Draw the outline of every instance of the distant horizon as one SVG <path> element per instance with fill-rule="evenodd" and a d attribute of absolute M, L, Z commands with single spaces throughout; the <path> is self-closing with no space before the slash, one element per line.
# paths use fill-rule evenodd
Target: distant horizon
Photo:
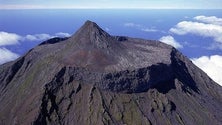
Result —
<path fill-rule="evenodd" d="M 86 7 L 82 6 L 77 7 L 73 6 L 58 6 L 60 7 L 56 6 L 39 6 L 27 5 L 23 6 L 11 5 L 7 6 L 3 5 L 0 4 L 0 10 L 27 10 L 32 9 L 41 10 L 41 9 L 45 10 L 62 9 L 66 10 L 73 9 L 78 9 L 82 10 L 95 9 L 99 9 L 99 10 L 101 9 L 110 10 L 108 9 L 113 10 L 130 10 L 128 9 L 133 10 L 159 10 L 157 9 L 162 10 L 222 10 L 222 6 L 221 8 L 192 8 L 186 7 L 188 8 L 172 7 L 92 7 L 94 6 L 90 7 Z"/>
<path fill-rule="evenodd" d="M 0 10 L 222 10 L 222 8 L 215 8 L 217 9 L 213 8 L 0 8 Z"/>
<path fill-rule="evenodd" d="M 42 0 L 35 0 L 31 1 L 27 0 L 10 0 L 4 1 L 6 0 L 0 0 L 0 9 L 222 9 L 222 4 L 221 0 L 210 0 L 212 1 L 206 0 L 195 0 L 191 1 L 175 0 L 166 1 L 166 0 L 123 0 L 120 1 L 116 0 L 93 0 L 95 1 L 87 0 L 76 1 L 70 0 L 62 0 L 64 1 L 58 0 L 46 0 L 48 1 Z"/>

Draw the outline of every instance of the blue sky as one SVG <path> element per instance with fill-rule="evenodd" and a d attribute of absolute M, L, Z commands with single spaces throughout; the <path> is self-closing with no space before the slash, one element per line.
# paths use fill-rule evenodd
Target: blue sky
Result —
<path fill-rule="evenodd" d="M 222 9 L 222 0 L 194 0 L 190 1 L 186 0 L 120 0 L 91 0 L 0 0 L 0 9 L 42 9 L 42 8 L 46 9 L 61 8 L 65 9 L 74 8 L 138 8 L 143 9 L 141 8 L 154 9 L 204 9 Z"/>

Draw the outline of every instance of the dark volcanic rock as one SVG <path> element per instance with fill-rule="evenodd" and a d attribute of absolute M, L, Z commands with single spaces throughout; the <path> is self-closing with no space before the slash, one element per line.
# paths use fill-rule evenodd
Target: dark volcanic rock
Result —
<path fill-rule="evenodd" d="M 45 41 L 40 44 L 39 45 L 39 46 L 47 44 L 54 44 L 68 39 L 68 37 L 62 38 L 56 37 Z"/>
<path fill-rule="evenodd" d="M 118 36 L 112 36 L 105 32 L 95 23 L 88 21 L 70 38 L 54 38 L 46 41 L 28 52 L 27 54 L 13 62 L 6 63 L 0 66 L 0 125 L 10 124 L 14 125 L 29 124 L 40 125 L 50 124 L 54 125 L 61 124 L 101 125 L 112 124 L 120 125 L 124 124 L 131 125 L 164 125 L 168 124 L 177 125 L 190 125 L 199 124 L 204 125 L 213 124 L 217 125 L 222 124 L 222 88 L 213 81 L 202 71 L 194 65 L 189 59 L 184 56 L 174 48 L 161 42 Z"/>

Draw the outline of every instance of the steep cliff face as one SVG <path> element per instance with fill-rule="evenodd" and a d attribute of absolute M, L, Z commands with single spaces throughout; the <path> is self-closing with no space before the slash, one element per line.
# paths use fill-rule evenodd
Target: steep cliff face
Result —
<path fill-rule="evenodd" d="M 13 62 L 7 63 L 0 66 L 0 124 L 32 124 L 36 125 L 43 124 L 66 124 L 101 125 L 106 124 L 150 125 L 185 124 L 187 125 L 200 124 L 204 125 L 213 124 L 217 125 L 222 124 L 222 107 L 222 88 L 213 81 L 202 71 L 198 68 L 187 58 L 171 46 L 155 41 L 145 40 L 119 36 L 112 36 L 105 32 L 95 23 L 88 21 L 70 38 L 55 38 L 44 42 L 27 53 L 27 54 Z"/>

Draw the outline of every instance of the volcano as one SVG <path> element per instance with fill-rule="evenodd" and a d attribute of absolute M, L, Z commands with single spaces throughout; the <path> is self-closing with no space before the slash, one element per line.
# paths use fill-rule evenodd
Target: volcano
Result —
<path fill-rule="evenodd" d="M 133 38 L 122 36 L 113 36 L 104 31 L 95 22 L 87 21 L 75 34 L 68 38 L 55 38 L 45 41 L 34 48 L 18 59 L 0 66 L 0 124 L 3 125 L 104 125 L 204 125 L 218 125 L 222 124 L 222 88 L 191 62 L 187 57 L 171 46 L 165 44 L 158 41 Z"/>

